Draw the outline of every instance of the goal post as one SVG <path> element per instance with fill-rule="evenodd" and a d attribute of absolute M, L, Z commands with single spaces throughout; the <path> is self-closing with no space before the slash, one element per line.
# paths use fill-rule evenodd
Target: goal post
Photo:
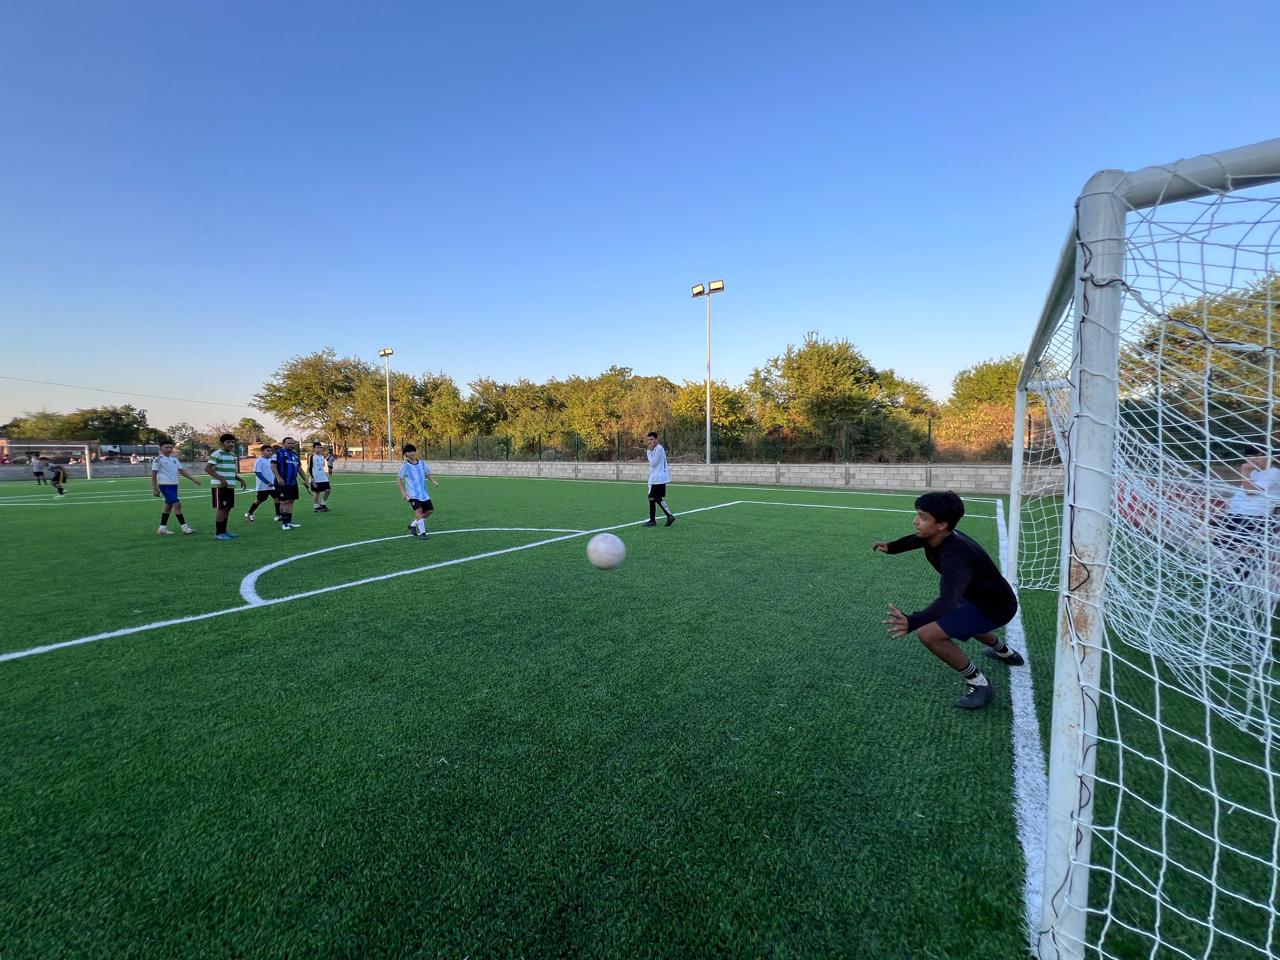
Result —
<path fill-rule="evenodd" d="M 49 443 L 33 442 L 29 445 L 24 441 L 11 441 L 11 447 L 24 447 L 29 446 L 31 451 L 37 455 L 48 451 L 61 450 L 71 450 L 82 454 L 86 473 L 86 480 L 92 480 L 92 456 L 91 443 Z"/>
<path fill-rule="evenodd" d="M 1280 754 L 1280 672 L 1276 667 L 1272 618 L 1280 597 L 1280 531 L 1271 516 L 1280 506 L 1280 481 L 1273 492 L 1248 480 L 1280 460 L 1276 413 L 1276 360 L 1280 343 L 1280 148 L 1280 139 L 1167 165 L 1095 174 L 1083 190 L 1017 384 L 1008 566 L 1020 589 L 1056 591 L 1057 615 L 1044 883 L 1035 950 L 1043 960 L 1091 957 L 1280 957 Z M 1031 407 L 1044 411 L 1039 432 L 1032 428 Z"/>

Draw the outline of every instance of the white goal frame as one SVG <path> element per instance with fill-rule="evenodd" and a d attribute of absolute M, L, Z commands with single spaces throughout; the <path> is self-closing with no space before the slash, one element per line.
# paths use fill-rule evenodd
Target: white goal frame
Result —
<path fill-rule="evenodd" d="M 86 475 L 85 480 L 92 480 L 92 467 L 91 446 L 86 443 L 44 443 L 34 442 L 27 444 L 20 440 L 16 441 L 10 439 L 10 449 L 17 447 L 27 448 L 41 455 L 46 451 L 59 450 L 74 450 L 83 452 Z"/>
<path fill-rule="evenodd" d="M 1044 879 L 1039 930 L 1031 933 L 1037 955 L 1044 960 L 1074 960 L 1085 956 L 1098 716 L 1085 691 L 1098 686 L 1102 661 L 1106 568 L 1110 542 L 1109 511 L 1116 489 L 1113 461 L 1117 409 L 1127 213 L 1177 201 L 1201 198 L 1280 181 L 1280 138 L 1248 146 L 1130 172 L 1107 170 L 1095 174 L 1084 187 L 1018 381 L 1014 427 L 1007 569 L 1016 580 L 1022 511 L 1023 452 L 1028 392 L 1036 393 L 1034 379 L 1038 359 L 1072 302 L 1074 339 L 1069 416 L 1071 457 L 1065 468 L 1049 777 Z"/>

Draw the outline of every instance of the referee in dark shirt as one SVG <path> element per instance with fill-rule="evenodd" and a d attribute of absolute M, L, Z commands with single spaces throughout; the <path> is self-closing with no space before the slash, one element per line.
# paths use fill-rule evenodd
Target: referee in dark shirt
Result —
<path fill-rule="evenodd" d="M 1017 610 L 1016 594 L 984 549 L 972 539 L 954 529 L 964 514 L 963 500 L 952 491 L 926 493 L 915 500 L 914 534 L 889 542 L 875 542 L 873 549 L 890 555 L 923 548 L 927 561 L 942 575 L 938 598 L 922 611 L 908 615 L 891 604 L 888 619 L 883 621 L 891 637 L 898 638 L 915 631 L 922 644 L 941 660 L 961 674 L 966 686 L 965 694 L 954 703 L 960 709 L 979 709 L 988 705 L 994 696 L 990 682 L 954 641 L 976 638 L 987 647 L 987 655 L 1012 667 L 1024 664 L 1023 656 L 1006 646 L 994 631 L 1011 621 Z"/>

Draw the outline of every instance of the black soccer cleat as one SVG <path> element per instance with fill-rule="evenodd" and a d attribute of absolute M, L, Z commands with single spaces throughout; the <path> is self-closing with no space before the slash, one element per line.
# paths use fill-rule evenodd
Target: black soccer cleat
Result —
<path fill-rule="evenodd" d="M 1007 656 L 1002 656 L 996 652 L 993 648 L 987 647 L 984 652 L 986 657 L 1004 664 L 1008 666 L 1021 666 L 1025 664 L 1025 660 L 1021 654 L 1011 648 Z"/>
<path fill-rule="evenodd" d="M 674 524 L 677 518 L 673 515 L 668 515 L 664 526 L 668 527 Z"/>
<path fill-rule="evenodd" d="M 990 683 L 980 686 L 968 685 L 964 696 L 955 701 L 954 706 L 959 709 L 974 710 L 984 708 L 992 702 L 994 696 L 994 692 Z"/>
<path fill-rule="evenodd" d="M 648 527 L 656 527 L 657 525 L 655 520 L 649 520 L 649 521 L 642 523 L 641 526 Z"/>

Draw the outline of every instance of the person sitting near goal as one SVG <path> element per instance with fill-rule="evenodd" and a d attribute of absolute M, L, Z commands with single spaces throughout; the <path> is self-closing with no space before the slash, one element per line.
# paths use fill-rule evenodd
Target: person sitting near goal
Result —
<path fill-rule="evenodd" d="M 959 672 L 966 685 L 966 694 L 954 702 L 957 708 L 971 710 L 987 706 L 994 699 L 991 684 L 955 641 L 976 638 L 987 647 L 986 655 L 1011 667 L 1025 664 L 1022 655 L 1005 644 L 994 631 L 1011 621 L 1017 610 L 1017 596 L 984 549 L 972 539 L 954 529 L 965 513 L 963 500 L 952 491 L 926 493 L 915 500 L 914 534 L 889 542 L 874 542 L 873 550 L 891 555 L 924 548 L 926 560 L 942 575 L 938 598 L 924 610 L 908 615 L 890 603 L 889 616 L 884 622 L 891 637 L 900 638 L 913 630 L 923 645 L 940 660 Z"/>
<path fill-rule="evenodd" d="M 1231 567 L 1231 578 L 1226 586 L 1226 590 L 1234 590 L 1244 583 L 1252 567 L 1258 562 L 1266 540 L 1268 526 L 1274 522 L 1275 511 L 1280 507 L 1280 469 L 1272 466 L 1265 449 L 1250 445 L 1242 451 L 1242 460 L 1238 469 L 1242 482 L 1228 502 L 1218 530 L 1213 537 L 1215 545 L 1227 548 L 1236 555 Z"/>

